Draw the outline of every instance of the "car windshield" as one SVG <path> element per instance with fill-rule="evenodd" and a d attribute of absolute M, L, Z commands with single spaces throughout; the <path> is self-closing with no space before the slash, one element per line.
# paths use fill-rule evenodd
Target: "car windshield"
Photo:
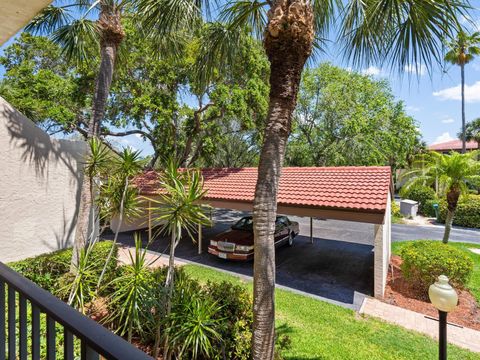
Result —
<path fill-rule="evenodd" d="M 232 229 L 239 230 L 249 231 L 253 231 L 253 218 L 251 217 L 245 217 L 241 219 L 238 222 L 232 226 Z"/>

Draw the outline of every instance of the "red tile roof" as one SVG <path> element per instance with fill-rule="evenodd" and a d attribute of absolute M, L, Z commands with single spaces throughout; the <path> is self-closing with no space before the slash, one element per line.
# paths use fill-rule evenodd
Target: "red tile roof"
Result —
<path fill-rule="evenodd" d="M 453 140 L 449 141 L 440 143 L 432 144 L 428 146 L 428 149 L 432 151 L 450 151 L 455 150 L 460 151 L 462 148 L 462 141 L 460 140 Z M 466 143 L 466 149 L 469 150 L 474 150 L 478 149 L 478 143 L 474 141 L 470 141 Z"/>
<path fill-rule="evenodd" d="M 391 174 L 390 167 L 285 167 L 282 171 L 279 187 L 278 204 L 288 206 L 310 207 L 341 210 L 349 210 L 382 213 L 386 210 L 388 193 L 391 183 Z M 206 192 L 205 200 L 211 200 L 249 202 L 253 201 L 257 175 L 257 168 L 225 168 L 223 169 L 202 169 Z M 154 195 L 160 193 L 158 175 L 155 171 L 148 171 L 137 177 L 134 181 L 142 195 Z"/>

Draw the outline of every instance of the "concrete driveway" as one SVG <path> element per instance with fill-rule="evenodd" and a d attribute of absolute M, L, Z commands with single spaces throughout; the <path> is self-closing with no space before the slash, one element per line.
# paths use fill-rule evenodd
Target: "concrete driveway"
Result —
<path fill-rule="evenodd" d="M 291 220 L 298 221 L 300 225 L 300 235 L 295 238 L 294 246 L 278 248 L 276 254 L 276 282 L 279 287 L 285 287 L 314 297 L 350 308 L 359 309 L 365 295 L 373 295 L 373 225 L 368 224 L 331 220 L 315 220 L 313 229 L 314 243 L 310 244 L 310 219 L 290 216 Z M 203 228 L 203 245 L 204 253 L 198 254 L 196 244 L 186 237 L 180 242 L 175 254 L 179 259 L 212 267 L 224 271 L 232 272 L 239 275 L 249 277 L 253 276 L 253 262 L 233 262 L 220 259 L 207 253 L 209 239 L 220 232 L 228 230 L 231 224 L 247 213 L 239 211 L 216 209 L 213 216 L 215 224 L 213 228 Z M 428 238 L 441 240 L 443 233 L 443 226 L 417 226 L 392 224 L 392 241 L 399 241 Z M 452 241 L 480 242 L 480 231 L 454 228 L 451 235 Z M 162 237 L 149 246 L 149 251 L 168 254 L 168 240 Z M 120 235 L 119 242 L 129 246 L 133 246 L 133 233 L 124 233 Z M 145 233 L 143 237 L 146 243 L 147 237 Z"/>

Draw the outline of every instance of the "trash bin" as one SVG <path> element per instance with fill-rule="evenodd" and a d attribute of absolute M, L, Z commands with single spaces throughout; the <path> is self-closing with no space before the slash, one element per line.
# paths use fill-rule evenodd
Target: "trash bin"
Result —
<path fill-rule="evenodd" d="M 406 199 L 400 201 L 400 210 L 401 214 L 409 218 L 412 217 L 412 218 L 416 216 L 418 211 L 418 202 L 412 200 Z"/>

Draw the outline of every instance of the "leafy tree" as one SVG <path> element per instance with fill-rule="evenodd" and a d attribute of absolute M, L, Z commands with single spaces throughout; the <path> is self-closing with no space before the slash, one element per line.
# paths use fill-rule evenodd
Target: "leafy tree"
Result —
<path fill-rule="evenodd" d="M 465 129 L 465 137 L 466 141 L 476 141 L 478 145 L 479 149 L 480 147 L 480 118 L 478 118 L 466 124 Z M 462 138 L 462 133 L 461 131 L 458 135 L 459 138 Z"/>
<path fill-rule="evenodd" d="M 462 154 L 455 152 L 448 154 L 443 154 L 435 152 L 428 153 L 430 154 L 421 155 L 413 164 L 411 169 L 402 176 L 408 180 L 405 185 L 406 189 L 416 185 L 435 185 L 438 179 L 440 192 L 445 194 L 448 208 L 443 239 L 443 243 L 448 243 L 451 228 L 460 195 L 469 193 L 469 185 L 479 186 L 480 182 L 480 162 L 476 161 L 477 152 L 471 152 L 467 154 Z"/>
<path fill-rule="evenodd" d="M 254 316 L 253 359 L 274 359 L 274 328 L 275 252 L 273 238 L 279 180 L 303 68 L 315 47 L 321 48 L 321 41 L 331 33 L 338 34 L 338 41 L 344 45 L 345 55 L 357 65 L 367 62 L 390 63 L 402 71 L 406 65 L 423 63 L 429 65 L 435 61 L 440 62 L 442 55 L 442 40 L 456 28 L 458 14 L 467 1 L 402 0 L 393 2 L 388 0 L 346 1 L 319 0 L 315 1 L 291 0 L 257 1 L 234 0 L 226 3 L 220 17 L 229 23 L 212 34 L 209 50 L 212 55 L 204 57 L 205 63 L 204 70 L 212 68 L 209 64 L 233 62 L 243 31 L 262 36 L 266 54 L 270 62 L 270 85 L 269 106 L 265 124 L 254 203 L 255 258 L 254 263 Z M 204 13 L 208 13 L 208 2 L 197 0 L 168 1 L 148 0 L 135 0 L 144 21 L 144 27 L 157 38 L 176 29 L 195 28 Z M 173 28 L 164 25 L 171 18 L 176 20 Z M 209 72 L 203 71 L 200 78 L 208 78 Z M 336 23 L 335 32 L 330 31 L 330 24 Z"/>
<path fill-rule="evenodd" d="M 356 165 L 390 165 L 395 168 L 406 165 L 408 157 L 415 151 L 415 147 L 419 142 L 419 134 L 414 120 L 405 114 L 403 103 L 395 101 L 387 82 L 375 80 L 368 76 L 352 72 L 324 63 L 316 68 L 306 70 L 303 75 L 294 117 L 293 129 L 286 155 L 286 163 L 293 166 L 333 166 Z"/>
<path fill-rule="evenodd" d="M 476 55 L 480 55 L 480 32 L 475 32 L 471 34 L 466 33 L 464 30 L 460 30 L 457 34 L 456 38 L 452 40 L 448 43 L 449 50 L 445 56 L 446 61 L 452 64 L 460 66 L 461 72 L 461 100 L 462 122 L 462 153 L 466 152 L 465 103 L 465 65 L 472 61 Z"/>

